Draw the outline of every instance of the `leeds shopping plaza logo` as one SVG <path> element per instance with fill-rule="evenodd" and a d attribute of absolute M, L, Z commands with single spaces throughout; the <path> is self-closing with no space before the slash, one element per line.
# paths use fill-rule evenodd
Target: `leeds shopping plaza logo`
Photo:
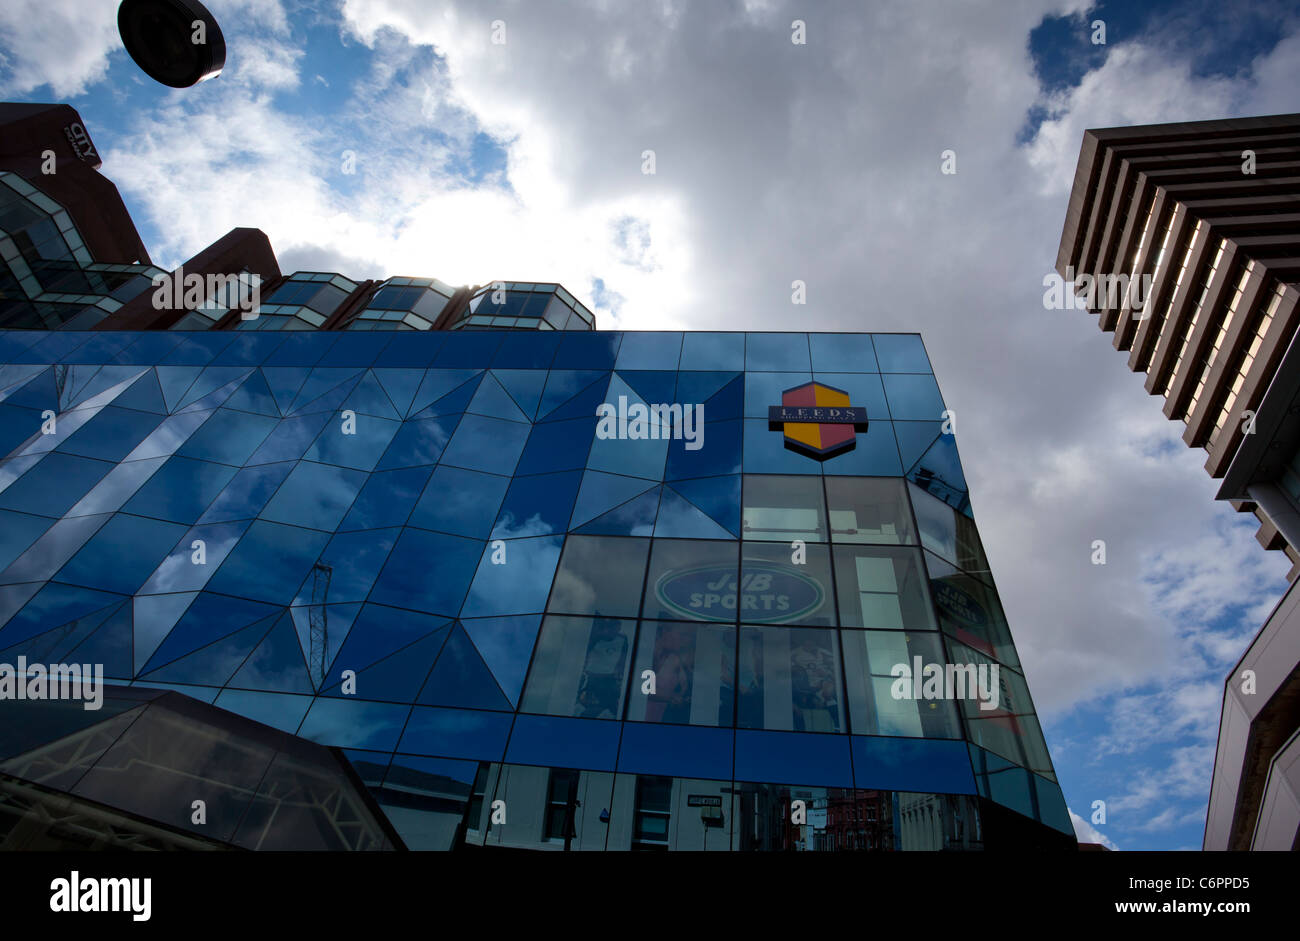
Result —
<path fill-rule="evenodd" d="M 856 444 L 856 433 L 868 431 L 868 419 L 866 409 L 852 406 L 847 392 L 821 383 L 811 382 L 783 391 L 781 406 L 769 406 L 769 430 L 783 431 L 786 448 L 819 461 L 824 461 L 853 449 Z"/>

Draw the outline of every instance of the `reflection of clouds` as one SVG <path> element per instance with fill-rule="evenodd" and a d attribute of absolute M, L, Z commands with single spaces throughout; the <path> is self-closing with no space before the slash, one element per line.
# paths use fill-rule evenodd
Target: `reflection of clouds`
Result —
<path fill-rule="evenodd" d="M 49 579 L 88 540 L 108 518 L 108 514 L 93 516 L 86 516 L 58 521 L 4 571 L 3 583 L 9 584 Z"/>
<path fill-rule="evenodd" d="M 44 454 L 35 454 L 27 456 L 9 459 L 0 465 L 0 492 L 2 492 L 28 469 L 41 460 Z"/>
<path fill-rule="evenodd" d="M 524 538 L 551 534 L 555 531 L 552 526 L 544 521 L 539 513 L 535 513 L 524 521 L 516 521 L 513 513 L 506 511 L 502 518 L 496 525 L 493 531 L 493 539 L 509 539 Z"/>
<path fill-rule="evenodd" d="M 300 458 L 315 439 L 330 416 L 328 412 L 281 420 L 276 427 L 248 461 L 247 465 L 270 463 Z"/>
<path fill-rule="evenodd" d="M 18 456 L 41 454 L 52 450 L 68 438 L 83 425 L 99 413 L 102 407 L 66 412 L 59 415 L 55 424 L 55 433 L 47 435 L 42 433 L 39 417 L 33 429 L 33 438 L 27 446 L 17 451 Z"/>
<path fill-rule="evenodd" d="M 141 459 L 172 455 L 211 414 L 213 409 L 170 415 L 123 460 L 127 462 Z"/>
<path fill-rule="evenodd" d="M 563 542 L 564 536 L 556 535 L 509 541 L 504 544 L 505 564 L 495 564 L 491 561 L 494 551 L 491 541 L 486 547 L 464 609 L 466 616 L 484 616 L 541 611 L 545 605 Z"/>
<path fill-rule="evenodd" d="M 541 621 L 540 615 L 478 620 L 465 618 L 462 623 L 486 664 L 513 704 L 517 700 L 532 653 Z"/>
<path fill-rule="evenodd" d="M 68 511 L 67 516 L 76 516 L 117 511 L 152 475 L 169 458 L 163 456 L 117 465 L 84 497 Z"/>
<path fill-rule="evenodd" d="M 250 521 L 196 526 L 188 531 L 173 551 L 157 568 L 137 594 L 158 594 L 201 589 L 217 569 L 248 526 Z M 193 563 L 192 541 L 204 540 L 206 565 Z"/>
<path fill-rule="evenodd" d="M 272 499 L 262 515 L 266 519 L 323 529 L 333 530 L 343 518 L 365 480 L 363 473 L 330 465 L 304 461 L 291 472 L 284 484 Z"/>
<path fill-rule="evenodd" d="M 408 705 L 339 700 L 326 697 L 316 699 L 298 734 L 305 738 L 329 746 L 390 750 L 395 747 L 396 740 L 408 713 Z"/>

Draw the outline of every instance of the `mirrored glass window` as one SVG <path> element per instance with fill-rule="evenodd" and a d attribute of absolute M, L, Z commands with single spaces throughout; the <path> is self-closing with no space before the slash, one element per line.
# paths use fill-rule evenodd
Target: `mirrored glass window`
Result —
<path fill-rule="evenodd" d="M 788 731 L 845 732 L 842 707 L 841 678 L 837 632 L 823 629 L 742 626 L 740 630 L 738 669 L 739 688 L 738 725 L 742 728 Z"/>
<path fill-rule="evenodd" d="M 742 534 L 745 539 L 778 541 L 789 543 L 797 539 L 813 542 L 827 542 L 826 515 L 821 477 L 807 477 L 748 475 L 744 478 Z"/>
<path fill-rule="evenodd" d="M 826 477 L 825 481 L 832 542 L 883 544 L 915 544 L 916 537 L 901 479 L 892 478 Z"/>
<path fill-rule="evenodd" d="M 548 715 L 611 719 L 621 718 L 636 622 L 606 617 L 566 617 L 548 616 L 544 621 L 520 705 L 521 711 Z"/>
<path fill-rule="evenodd" d="M 897 630 L 932 630 L 936 628 L 926 595 L 923 572 L 917 550 L 885 547 L 863 547 L 835 546 L 834 550 L 836 586 L 842 626 Z"/>
<path fill-rule="evenodd" d="M 728 625 L 699 625 L 668 622 L 643 621 L 640 628 L 638 648 L 628 709 L 628 719 L 642 721 L 728 727 L 733 725 L 735 689 L 735 657 L 736 629 Z M 652 685 L 645 677 L 646 670 L 652 671 Z"/>

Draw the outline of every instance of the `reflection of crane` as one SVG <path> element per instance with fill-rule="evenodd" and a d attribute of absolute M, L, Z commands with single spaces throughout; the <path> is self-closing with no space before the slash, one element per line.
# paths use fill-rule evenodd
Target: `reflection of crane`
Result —
<path fill-rule="evenodd" d="M 323 681 L 326 666 L 327 634 L 327 615 L 325 603 L 332 574 L 332 567 L 319 561 L 313 567 L 312 603 L 309 609 L 309 642 L 308 669 L 314 685 L 318 688 Z"/>

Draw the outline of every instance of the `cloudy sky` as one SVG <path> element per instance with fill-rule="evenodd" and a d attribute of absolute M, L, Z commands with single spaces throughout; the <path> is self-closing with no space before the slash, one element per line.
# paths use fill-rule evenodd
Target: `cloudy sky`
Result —
<path fill-rule="evenodd" d="M 0 9 L 0 93 L 6 100 L 67 101 L 80 111 L 157 264 L 172 267 L 238 224 L 267 232 L 285 269 L 336 270 L 351 277 L 434 276 L 454 285 L 502 279 L 560 281 L 596 312 L 601 329 L 785 329 L 921 331 L 955 422 L 977 517 L 1079 835 L 1125 849 L 1200 848 L 1224 677 L 1285 588 L 1286 560 L 1255 544 L 1253 519 L 1213 500 L 1216 485 L 1121 356 L 1087 313 L 1044 310 L 1043 281 L 1053 265 L 1084 128 L 1294 112 L 1300 63 L 1300 9 L 1293 3 L 1088 3 L 1084 0 L 830 3 L 823 0 L 477 0 L 207 0 L 227 35 L 228 63 L 219 79 L 179 92 L 150 83 L 124 54 L 109 0 L 7 0 Z M 807 307 L 791 306 L 792 280 L 807 282 Z M 1094 800 L 1107 801 L 1107 824 L 1089 825 Z M 1095 539 L 1107 542 L 1106 565 L 1090 563 Z M 943 151 L 955 151 L 957 173 L 940 173 Z M 806 44 L 792 43 L 792 21 L 804 20 Z M 1105 22 L 1105 45 L 1092 43 L 1094 20 Z M 643 173 L 644 151 L 654 151 L 655 174 Z"/>

